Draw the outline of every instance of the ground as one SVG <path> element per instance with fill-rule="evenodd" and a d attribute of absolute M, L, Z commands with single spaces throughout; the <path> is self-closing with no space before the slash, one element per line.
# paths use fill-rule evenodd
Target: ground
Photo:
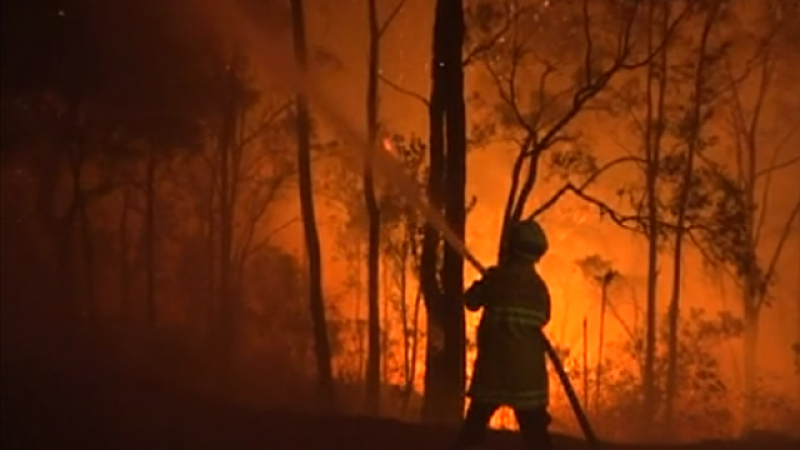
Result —
<path fill-rule="evenodd" d="M 278 411 L 258 411 L 166 388 L 119 372 L 111 373 L 85 361 L 63 371 L 63 365 L 33 363 L 32 359 L 6 358 L 8 352 L 4 352 L 2 372 L 2 448 L 31 450 L 48 449 L 116 450 L 209 449 L 230 450 L 263 449 L 278 450 L 359 449 L 403 450 L 446 449 L 454 430 L 384 420 L 349 417 L 326 417 Z M 708 442 L 682 447 L 683 449 L 708 450 L 736 449 L 745 450 L 786 450 L 800 448 L 798 442 Z M 493 434 L 490 449 L 521 449 L 517 435 Z M 586 443 L 557 435 L 557 448 L 565 450 L 589 449 Z M 670 448 L 613 445 L 607 449 L 643 449 Z"/>

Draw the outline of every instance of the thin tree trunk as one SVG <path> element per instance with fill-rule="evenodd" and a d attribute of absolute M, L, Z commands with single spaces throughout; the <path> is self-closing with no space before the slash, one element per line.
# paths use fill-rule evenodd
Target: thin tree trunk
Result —
<path fill-rule="evenodd" d="M 63 331 L 72 331 L 71 328 L 82 326 L 82 305 L 75 280 L 75 241 L 76 213 L 73 208 L 71 208 L 63 217 L 56 219 L 52 222 L 53 228 L 50 232 L 55 244 L 56 263 L 59 280 L 59 291 L 64 304 L 58 303 L 56 307 L 58 312 L 63 312 L 66 319 L 57 318 L 55 323 L 60 327 L 65 327 Z"/>
<path fill-rule="evenodd" d="M 410 371 L 406 386 L 405 397 L 406 404 L 405 406 L 407 410 L 414 391 L 418 364 L 417 362 L 419 349 L 419 317 L 421 309 L 422 297 L 422 291 L 419 286 L 415 296 L 413 312 L 413 319 L 411 333 L 411 344 L 410 367 Z"/>
<path fill-rule="evenodd" d="M 97 325 L 96 318 L 96 304 L 94 292 L 95 281 L 94 252 L 91 234 L 91 226 L 87 208 L 86 200 L 82 185 L 83 171 L 83 156 L 80 148 L 74 148 L 69 157 L 73 188 L 74 203 L 80 222 L 80 241 L 83 260 L 83 274 L 84 284 L 82 293 L 83 301 L 83 309 L 87 322 L 90 327 Z M 81 145 L 76 142 L 76 146 Z"/>
<path fill-rule="evenodd" d="M 145 243 L 145 287 L 146 317 L 147 325 L 152 337 L 157 327 L 158 315 L 156 299 L 156 290 L 155 227 L 155 213 L 156 181 L 157 161 L 154 148 L 147 151 L 145 174 Z"/>
<path fill-rule="evenodd" d="M 220 354 L 220 387 L 225 392 L 229 392 L 232 387 L 232 377 L 236 346 L 236 301 L 233 294 L 233 275 L 232 271 L 233 257 L 233 200 L 232 196 L 233 188 L 232 172 L 234 147 L 236 142 L 238 111 L 238 78 L 236 62 L 230 64 L 226 74 L 227 86 L 222 105 L 223 114 L 218 146 L 219 189 L 218 193 L 219 209 L 219 250 L 218 257 L 220 281 L 217 301 L 220 306 L 218 343 Z"/>
<path fill-rule="evenodd" d="M 596 412 L 600 412 L 600 405 L 602 377 L 603 354 L 605 325 L 605 321 L 608 297 L 607 296 L 608 284 L 604 277 L 601 287 L 601 295 L 600 316 L 597 355 L 597 360 L 595 370 L 595 378 L 594 407 Z"/>
<path fill-rule="evenodd" d="M 587 318 L 584 318 L 582 324 L 583 352 L 583 399 L 585 407 L 589 410 L 589 393 L 588 362 L 588 322 Z"/>
<path fill-rule="evenodd" d="M 219 175 L 219 169 L 218 164 L 212 164 L 210 178 L 211 178 L 207 201 L 208 205 L 206 213 L 207 215 L 207 231 L 206 242 L 208 254 L 207 270 L 208 278 L 206 281 L 207 293 L 207 301 L 205 313 L 203 318 L 206 337 L 212 340 L 216 337 L 217 320 L 219 309 L 219 296 L 217 291 L 219 284 L 217 279 L 218 273 L 217 269 L 218 265 L 217 239 L 218 226 L 216 210 L 217 200 L 217 186 Z"/>
<path fill-rule="evenodd" d="M 645 351 L 645 358 L 642 378 L 645 426 L 643 430 L 647 436 L 652 435 L 657 402 L 655 363 L 658 307 L 657 298 L 658 274 L 658 244 L 660 232 L 658 205 L 658 178 L 660 170 L 661 149 L 660 149 L 663 132 L 665 90 L 667 81 L 667 49 L 663 48 L 658 59 L 658 70 L 651 64 L 648 71 L 646 144 L 647 154 L 647 181 L 646 186 L 647 206 L 648 264 Z M 665 34 L 668 22 L 668 8 L 665 3 L 661 18 L 661 26 L 657 29 L 652 25 L 648 34 L 648 49 L 653 52 L 653 34 L 657 32 Z M 650 23 L 654 24 L 657 9 L 651 2 L 650 11 Z M 657 80 L 657 94 L 653 93 L 652 83 Z M 655 97 L 656 105 L 652 105 Z"/>
<path fill-rule="evenodd" d="M 354 264 L 356 268 L 356 325 L 358 356 L 358 370 L 359 376 L 365 376 L 365 369 L 366 355 L 364 329 L 364 325 L 361 316 L 361 305 L 363 300 L 362 269 L 362 250 L 361 243 L 357 241 L 355 245 L 356 251 Z"/>
<path fill-rule="evenodd" d="M 61 157 L 69 154 L 78 102 L 75 98 L 67 102 L 68 107 L 60 122 L 56 146 L 52 149 L 54 154 L 43 155 L 38 168 L 38 183 L 36 197 L 36 214 L 39 221 L 44 227 L 51 242 L 55 259 L 56 281 L 57 291 L 52 293 L 61 300 L 56 302 L 50 315 L 54 319 L 53 326 L 57 327 L 59 332 L 70 332 L 81 326 L 82 306 L 75 281 L 74 260 L 75 248 L 74 235 L 77 212 L 73 203 L 62 216 L 57 213 L 62 163 Z"/>
<path fill-rule="evenodd" d="M 120 317 L 124 323 L 129 324 L 132 318 L 132 294 L 131 290 L 132 282 L 131 277 L 130 250 L 128 231 L 131 202 L 130 195 L 127 187 L 124 187 L 122 192 L 123 198 L 118 231 L 120 291 Z"/>
<path fill-rule="evenodd" d="M 759 361 L 757 348 L 760 329 L 760 309 L 757 305 L 758 300 L 750 282 L 745 282 L 746 286 L 745 293 L 743 349 L 744 377 L 743 435 L 747 436 L 755 431 L 757 426 L 756 419 L 758 412 L 757 398 L 758 388 L 757 378 Z"/>
<path fill-rule="evenodd" d="M 390 358 L 389 354 L 391 346 L 391 320 L 390 313 L 391 291 L 389 282 L 388 265 L 382 264 L 382 295 L 383 305 L 381 331 L 381 362 L 382 372 L 380 382 L 381 384 L 388 385 L 390 368 L 389 363 Z M 379 385 L 379 396 L 380 394 L 380 384 Z"/>
<path fill-rule="evenodd" d="M 376 1 L 368 0 L 369 44 L 367 93 L 366 99 L 367 121 L 367 135 L 370 146 L 370 153 L 364 166 L 363 182 L 364 197 L 368 218 L 368 347 L 366 381 L 366 408 L 368 414 L 376 415 L 380 414 L 380 370 L 381 366 L 380 331 L 380 306 L 379 297 L 380 275 L 380 212 L 375 191 L 372 161 L 378 136 L 378 87 L 379 51 L 380 40 Z"/>
<path fill-rule="evenodd" d="M 403 375 L 404 385 L 408 386 L 410 371 L 410 332 L 407 299 L 408 261 L 408 241 L 409 237 L 408 228 L 404 223 L 399 266 L 400 273 L 399 286 L 399 291 L 401 323 L 402 329 Z"/>
<path fill-rule="evenodd" d="M 314 332 L 315 351 L 319 384 L 319 400 L 321 408 L 329 411 L 335 409 L 335 391 L 332 366 L 332 354 L 328 333 L 322 283 L 322 264 L 320 243 L 316 220 L 312 182 L 311 157 L 311 123 L 307 98 L 303 92 L 298 92 L 296 96 L 298 163 L 299 190 L 305 241 L 309 264 L 309 303 Z M 298 68 L 303 72 L 307 72 L 307 51 L 303 0 L 291 0 L 292 22 L 295 57 Z"/>
<path fill-rule="evenodd" d="M 760 305 L 758 291 L 761 278 L 756 251 L 758 238 L 755 217 L 758 206 L 756 198 L 757 166 L 757 146 L 756 139 L 758 114 L 754 114 L 753 123 L 747 135 L 746 157 L 747 163 L 745 174 L 746 227 L 745 231 L 747 254 L 745 263 L 744 310 L 744 328 L 743 351 L 744 373 L 743 434 L 747 435 L 753 432 L 755 427 L 758 361 L 757 348 L 759 331 Z M 761 91 L 758 95 L 763 95 L 764 83 L 768 83 L 769 76 L 766 63 L 762 68 Z"/>
<path fill-rule="evenodd" d="M 758 364 L 757 350 L 759 330 L 760 308 L 759 296 L 757 292 L 760 278 L 755 255 L 751 254 L 745 257 L 752 260 L 748 262 L 747 267 L 742 294 L 743 311 L 744 315 L 743 352 L 744 381 L 743 385 L 744 397 L 742 416 L 742 435 L 747 436 L 755 430 L 757 413 L 756 409 Z M 754 187 L 748 186 L 746 194 L 748 198 L 747 204 L 754 209 L 748 212 L 746 237 L 749 241 L 747 247 L 754 254 L 754 212 L 756 207 L 754 196 Z M 751 151 L 750 158 L 750 171 L 755 165 L 755 154 Z M 750 180 L 756 180 L 753 176 Z"/>
<path fill-rule="evenodd" d="M 668 316 L 669 325 L 668 332 L 668 362 L 666 386 L 666 394 L 665 417 L 666 424 L 665 431 L 670 434 L 674 433 L 674 405 L 678 395 L 678 343 L 680 311 L 681 284 L 684 230 L 686 219 L 689 196 L 692 181 L 696 153 L 699 145 L 706 78 L 705 72 L 708 58 L 707 48 L 712 28 L 716 20 L 720 1 L 713 2 L 711 9 L 707 12 L 698 52 L 698 58 L 695 76 L 693 107 L 691 112 L 689 134 L 687 141 L 687 155 L 682 180 L 676 224 L 675 241 L 673 260 L 673 283 Z"/>

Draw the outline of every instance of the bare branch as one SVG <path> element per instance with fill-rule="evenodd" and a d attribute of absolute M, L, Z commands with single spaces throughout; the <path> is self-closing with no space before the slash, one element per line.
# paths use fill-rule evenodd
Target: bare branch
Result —
<path fill-rule="evenodd" d="M 264 248 L 272 237 L 290 226 L 295 223 L 300 222 L 301 219 L 299 217 L 295 217 L 269 231 L 258 243 L 254 244 L 251 248 L 251 252 L 254 253 Z"/>
<path fill-rule="evenodd" d="M 766 173 L 770 173 L 781 170 L 786 169 L 796 164 L 800 163 L 800 155 L 796 155 L 798 156 L 793 157 L 781 162 L 774 164 L 772 167 L 764 169 L 757 173 L 757 176 L 761 176 Z"/>
<path fill-rule="evenodd" d="M 599 209 L 601 217 L 608 216 L 618 225 L 623 228 L 632 231 L 637 231 L 639 230 L 630 224 L 642 224 L 642 217 L 639 215 L 625 215 L 618 212 L 604 202 L 586 193 L 571 183 L 567 183 L 562 189 L 566 192 L 572 192 L 580 198 L 589 203 L 595 206 Z"/>
<path fill-rule="evenodd" d="M 785 223 L 774 252 L 765 273 L 765 283 L 768 283 L 772 279 L 786 243 L 792 231 L 794 222 L 800 217 L 800 198 L 798 198 L 793 209 L 790 214 Z"/>
<path fill-rule="evenodd" d="M 399 14 L 404 6 L 407 2 L 407 0 L 399 0 L 395 7 L 384 22 L 380 27 L 378 31 L 378 38 L 380 39 L 385 33 L 388 29 L 391 24 L 396 18 Z"/>
<path fill-rule="evenodd" d="M 556 70 L 551 64 L 546 63 L 543 71 L 540 76 L 538 90 L 538 103 L 535 114 L 531 121 L 533 127 L 538 128 L 542 121 L 545 112 L 549 106 L 549 102 L 546 95 L 547 82 L 549 78 Z M 554 98 L 558 98 L 558 94 Z"/>
<path fill-rule="evenodd" d="M 517 196 L 516 194 L 518 189 L 520 176 L 522 172 L 523 166 L 526 158 L 525 154 L 532 141 L 533 137 L 530 133 L 519 146 L 519 150 L 512 167 L 512 171 L 511 184 L 504 211 L 504 221 L 507 221 L 511 216 L 514 209 Z"/>
<path fill-rule="evenodd" d="M 739 277 L 731 270 L 729 266 L 723 264 L 719 264 L 719 259 L 710 254 L 706 248 L 701 244 L 700 240 L 692 230 L 687 230 L 686 235 L 694 246 L 700 253 L 704 260 L 706 262 L 714 266 L 715 269 L 722 269 L 729 277 L 732 280 L 740 287 L 742 285 Z"/>
<path fill-rule="evenodd" d="M 252 132 L 248 135 L 243 137 L 238 144 L 238 149 L 242 149 L 246 147 L 271 127 L 278 118 L 292 107 L 294 102 L 291 100 L 282 104 L 277 108 L 266 115 L 260 122 L 259 126 Z"/>
<path fill-rule="evenodd" d="M 248 217 L 245 227 L 243 241 L 236 251 L 235 259 L 238 259 L 238 273 L 243 273 L 244 268 L 249 256 L 251 256 L 253 247 L 252 245 L 255 232 L 256 226 L 266 212 L 269 206 L 272 205 L 281 187 L 288 177 L 290 173 L 287 172 L 277 175 L 267 182 L 260 183 L 266 186 L 266 194 L 261 198 L 251 198 Z"/>
<path fill-rule="evenodd" d="M 468 51 L 466 56 L 462 61 L 462 65 L 467 66 L 491 50 L 506 36 L 519 13 L 516 12 L 513 14 L 508 13 L 503 24 L 499 30 L 486 40 L 477 45 L 472 49 Z"/>
<path fill-rule="evenodd" d="M 771 62 L 769 52 L 766 52 L 763 63 L 754 108 L 748 128 L 746 128 L 748 149 L 753 155 L 758 147 L 758 133 L 760 122 L 761 124 L 762 115 L 768 91 L 771 84 L 773 63 Z M 755 165 L 755 161 L 751 161 L 751 164 Z M 750 181 L 755 183 L 755 179 Z M 755 170 L 755 166 L 751 169 Z"/>
<path fill-rule="evenodd" d="M 572 192 L 583 200 L 595 206 L 599 209 L 601 217 L 607 216 L 621 228 L 638 233 L 642 232 L 642 226 L 648 222 L 647 218 L 640 214 L 623 214 L 617 211 L 605 202 L 588 194 L 571 183 L 567 183 L 560 191 L 560 196 L 567 192 Z M 700 224 L 695 224 L 687 226 L 680 226 L 674 223 L 658 220 L 659 227 L 673 231 L 680 231 L 688 234 L 693 231 L 697 230 L 701 230 L 705 232 L 713 232 L 707 226 Z M 637 229 L 636 225 L 640 226 Z"/>
<path fill-rule="evenodd" d="M 642 136 L 646 135 L 644 121 L 638 116 L 635 110 L 635 102 L 628 99 L 624 98 L 619 90 L 612 86 L 609 86 L 607 89 L 614 95 L 618 98 L 622 99 L 622 103 L 626 114 L 631 120 L 638 134 Z"/>
<path fill-rule="evenodd" d="M 682 10 L 667 28 L 665 33 L 661 40 L 643 60 L 631 63 L 624 63 L 630 53 L 631 48 L 630 43 L 630 38 L 636 12 L 634 12 L 626 25 L 626 29 L 622 40 L 623 46 L 616 63 L 620 69 L 625 69 L 630 70 L 644 67 L 650 64 L 657 56 L 661 54 L 671 42 L 673 37 L 681 23 L 689 16 L 692 10 L 691 2 L 687 2 Z"/>
<path fill-rule="evenodd" d="M 574 143 L 580 139 L 581 135 L 579 133 L 573 134 L 563 133 L 557 136 L 556 136 L 550 140 L 548 147 L 552 147 L 558 144 L 567 143 Z M 542 148 L 538 145 L 534 138 L 533 148 L 525 152 L 524 156 L 529 157 L 534 156 L 537 151 L 540 152 L 546 149 Z"/>
<path fill-rule="evenodd" d="M 583 29 L 586 47 L 584 57 L 585 83 L 590 83 L 592 79 L 592 66 L 593 42 L 591 34 L 591 24 L 589 12 L 588 0 L 584 0 L 583 3 L 582 8 L 584 24 Z"/>
<path fill-rule="evenodd" d="M 631 162 L 638 163 L 642 163 L 646 162 L 643 158 L 634 156 L 625 156 L 608 162 L 599 168 L 578 187 L 576 189 L 584 191 L 593 183 L 605 172 L 614 167 L 621 164 Z M 571 190 L 571 183 L 568 184 L 559 189 L 555 194 L 532 213 L 528 218 L 528 220 L 534 219 L 549 209 L 566 193 Z"/>
<path fill-rule="evenodd" d="M 510 108 L 519 126 L 525 130 L 526 134 L 533 136 L 535 132 L 534 128 L 526 121 L 522 113 L 516 100 L 515 89 L 508 89 L 505 85 L 503 78 L 491 65 L 489 62 L 485 62 L 485 68 L 496 86 L 498 94 L 503 102 Z M 513 81 L 516 71 L 517 61 L 512 62 L 512 81 L 508 82 L 509 87 L 513 86 Z"/>
<path fill-rule="evenodd" d="M 532 155 L 527 157 L 529 166 L 527 175 L 517 199 L 516 204 L 511 216 L 513 220 L 518 220 L 521 216 L 528 198 L 538 177 L 539 160 L 543 152 L 534 150 L 531 154 Z"/>
<path fill-rule="evenodd" d="M 782 163 L 778 163 L 781 152 L 794 133 L 800 126 L 800 121 L 786 134 L 783 140 L 779 143 L 773 151 L 772 158 L 769 166 L 756 173 L 754 177 L 757 179 L 764 173 L 766 176 L 765 184 L 762 192 L 761 201 L 759 205 L 760 211 L 759 217 L 755 227 L 754 235 L 759 236 L 766 220 L 769 201 L 769 195 L 771 190 L 773 175 L 776 171 L 792 165 L 800 160 L 800 155 Z M 755 186 L 755 179 L 753 183 Z"/>
<path fill-rule="evenodd" d="M 745 177 L 744 150 L 742 141 L 742 137 L 745 127 L 744 108 L 739 83 L 731 83 L 733 108 L 731 110 L 731 119 L 734 137 L 734 144 L 736 148 L 736 152 L 735 156 L 738 179 L 744 181 Z M 726 61 L 727 74 L 729 78 L 733 78 L 731 65 L 730 61 Z"/>
<path fill-rule="evenodd" d="M 430 103 L 428 99 L 421 95 L 417 93 L 407 89 L 392 81 L 387 78 L 383 74 L 379 73 L 378 76 L 381 81 L 386 84 L 393 89 L 400 93 L 415 99 L 420 102 L 424 105 L 426 109 L 430 107 Z"/>

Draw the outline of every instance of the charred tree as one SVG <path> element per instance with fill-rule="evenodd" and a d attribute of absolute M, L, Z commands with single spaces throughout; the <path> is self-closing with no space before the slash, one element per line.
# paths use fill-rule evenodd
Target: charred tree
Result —
<path fill-rule="evenodd" d="M 309 291 L 309 303 L 314 332 L 315 351 L 319 381 L 319 399 L 321 407 L 329 410 L 335 408 L 335 398 L 331 351 L 327 327 L 322 285 L 322 264 L 320 243 L 315 214 L 311 167 L 311 124 L 308 101 L 304 92 L 298 92 L 295 97 L 297 144 L 297 159 L 299 182 L 299 191 L 306 249 L 308 261 Z M 307 50 L 303 0 L 291 0 L 291 13 L 295 58 L 298 68 L 303 72 L 307 71 Z"/>
<path fill-rule="evenodd" d="M 436 6 L 433 39 L 432 88 L 430 99 L 429 122 L 430 141 L 429 146 L 430 167 L 428 189 L 431 204 L 443 211 L 449 225 L 460 239 L 464 239 L 466 212 L 465 188 L 466 176 L 466 119 L 464 100 L 464 74 L 462 62 L 462 50 L 464 42 L 464 6 L 462 0 L 438 0 Z M 463 409 L 463 394 L 466 380 L 465 367 L 465 319 L 461 298 L 463 294 L 463 257 L 455 250 L 446 245 L 440 262 L 441 236 L 431 227 L 427 227 L 424 234 L 420 274 L 428 315 L 428 328 L 441 331 L 441 343 L 429 338 L 426 363 L 425 390 L 422 420 L 434 422 L 452 422 L 460 420 Z"/>
<path fill-rule="evenodd" d="M 378 95 L 380 44 L 380 30 L 378 22 L 376 0 L 368 0 L 369 42 L 367 95 L 366 100 L 367 122 L 367 134 L 370 154 L 364 166 L 363 180 L 364 196 L 368 220 L 368 348 L 366 374 L 366 405 L 368 414 L 378 415 L 380 411 L 381 339 L 379 290 L 380 280 L 380 252 L 381 216 L 375 189 L 373 167 L 369 161 L 372 157 L 378 143 Z"/>

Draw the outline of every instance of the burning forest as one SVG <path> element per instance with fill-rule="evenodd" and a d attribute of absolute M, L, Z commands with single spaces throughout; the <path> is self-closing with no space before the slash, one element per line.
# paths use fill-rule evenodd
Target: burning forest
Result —
<path fill-rule="evenodd" d="M 538 351 L 548 354 L 545 399 L 555 448 L 657 448 L 668 444 L 700 449 L 796 448 L 800 433 L 800 181 L 800 2 L 791 0 L 188 0 L 2 0 L 2 216 L 2 441 L 5 448 L 265 448 L 305 450 L 340 443 L 341 448 L 439 448 L 453 444 L 473 400 L 473 364 L 484 351 L 491 306 L 467 309 L 473 290 L 534 245 L 520 237 L 521 223 L 542 229 L 542 248 L 526 265 L 542 280 L 548 304 Z M 521 445 L 514 410 L 506 405 L 493 413 L 489 448 Z"/>

